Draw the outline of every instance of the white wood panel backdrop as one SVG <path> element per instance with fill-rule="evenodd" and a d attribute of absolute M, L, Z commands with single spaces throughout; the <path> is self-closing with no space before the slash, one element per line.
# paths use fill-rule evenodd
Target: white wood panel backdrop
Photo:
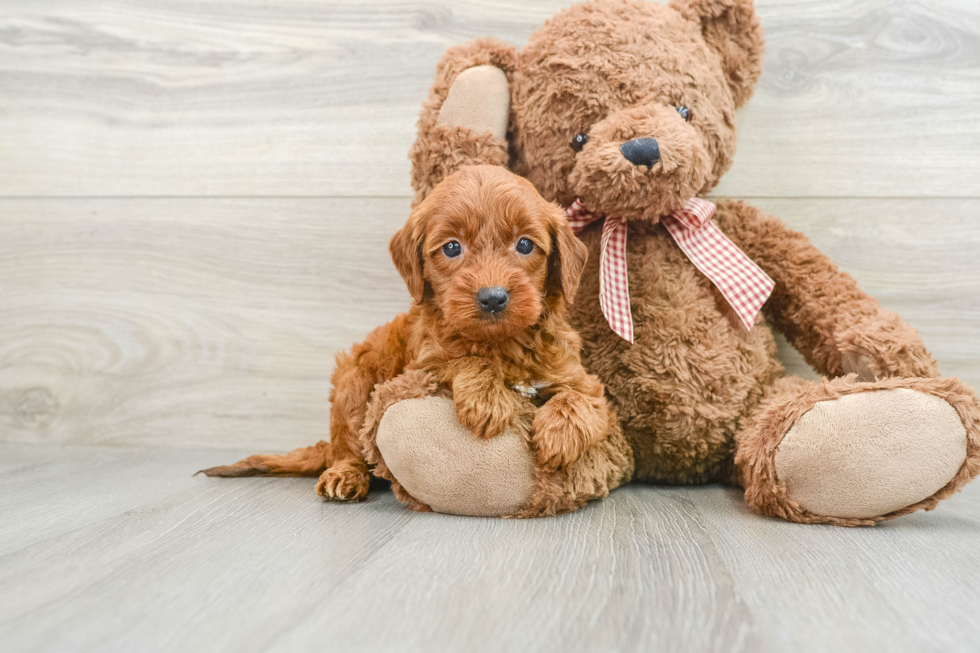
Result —
<path fill-rule="evenodd" d="M 445 46 L 488 34 L 522 45 L 535 27 L 569 0 L 514 1 L 454 0 L 51 0 L 2 0 L 0 14 L 0 194 L 12 196 L 145 195 L 404 196 L 408 191 L 407 150 L 413 138 L 415 117 Z M 742 114 L 741 154 L 718 192 L 748 196 L 976 196 L 980 167 L 980 42 L 980 3 L 970 0 L 758 0 L 769 44 L 760 92 Z"/>
<path fill-rule="evenodd" d="M 408 149 L 435 64 L 446 46 L 485 33 L 518 43 L 567 0 L 545 2 L 256 0 L 0 0 L 0 440 L 159 446 L 292 447 L 326 435 L 328 379 L 334 354 L 406 306 L 407 295 L 386 256 L 386 239 L 408 213 Z M 748 198 L 805 232 L 877 297 L 919 329 L 946 373 L 980 383 L 980 6 L 973 0 L 942 2 L 899 0 L 758 0 L 769 44 L 760 90 L 741 116 L 740 154 L 718 193 Z"/>

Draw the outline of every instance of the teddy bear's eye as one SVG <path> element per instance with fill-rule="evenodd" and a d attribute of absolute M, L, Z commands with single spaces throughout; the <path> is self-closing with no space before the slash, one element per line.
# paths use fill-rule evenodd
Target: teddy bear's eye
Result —
<path fill-rule="evenodd" d="M 580 133 L 575 136 L 570 146 L 576 151 L 581 151 L 586 143 L 588 142 L 589 136 L 585 133 Z"/>
<path fill-rule="evenodd" d="M 518 241 L 515 248 L 518 253 L 525 255 L 532 253 L 534 249 L 534 243 L 529 239 L 525 237 L 521 237 Z"/>
<path fill-rule="evenodd" d="M 445 256 L 450 259 L 458 257 L 461 253 L 461 244 L 457 241 L 451 241 L 443 245 L 442 250 Z"/>
<path fill-rule="evenodd" d="M 689 122 L 691 117 L 689 109 L 685 106 L 678 106 L 677 111 L 686 122 Z"/>

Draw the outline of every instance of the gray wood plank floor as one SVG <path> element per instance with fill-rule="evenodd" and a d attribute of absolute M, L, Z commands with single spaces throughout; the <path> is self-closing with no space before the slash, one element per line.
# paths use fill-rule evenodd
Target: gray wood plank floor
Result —
<path fill-rule="evenodd" d="M 975 651 L 980 637 L 980 548 L 980 485 L 973 485 L 935 510 L 867 529 L 801 526 L 750 514 L 735 489 L 630 486 L 575 514 L 531 521 L 464 518 L 407 512 L 385 488 L 373 491 L 365 504 L 326 504 L 313 494 L 313 479 L 207 479 L 190 473 L 242 452 L 1 444 L 0 453 L 0 647 L 5 651 L 460 651 L 944 651 Z"/>

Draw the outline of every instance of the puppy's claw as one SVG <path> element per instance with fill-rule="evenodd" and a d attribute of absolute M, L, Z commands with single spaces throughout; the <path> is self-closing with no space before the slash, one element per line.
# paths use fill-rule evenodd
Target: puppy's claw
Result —
<path fill-rule="evenodd" d="M 328 469 L 320 476 L 316 488 L 317 494 L 329 501 L 362 501 L 367 497 L 369 486 L 369 478 L 366 471 L 357 469 L 349 465 L 339 465 Z"/>

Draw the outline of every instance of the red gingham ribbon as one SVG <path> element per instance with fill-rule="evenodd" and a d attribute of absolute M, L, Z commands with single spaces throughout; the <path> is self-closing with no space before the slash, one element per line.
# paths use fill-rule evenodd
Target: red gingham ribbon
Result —
<path fill-rule="evenodd" d="M 712 281 L 735 311 L 747 329 L 751 329 L 758 313 L 774 288 L 773 280 L 711 222 L 716 206 L 712 202 L 695 197 L 689 200 L 683 208 L 661 218 L 662 223 L 680 248 L 701 272 Z M 627 224 L 623 219 L 606 217 L 603 227 L 600 251 L 600 307 L 613 331 L 629 342 L 633 343 L 633 326 L 630 307 L 626 261 L 626 246 Z M 570 225 L 576 234 L 603 215 L 590 212 L 577 199 L 566 211 Z"/>

